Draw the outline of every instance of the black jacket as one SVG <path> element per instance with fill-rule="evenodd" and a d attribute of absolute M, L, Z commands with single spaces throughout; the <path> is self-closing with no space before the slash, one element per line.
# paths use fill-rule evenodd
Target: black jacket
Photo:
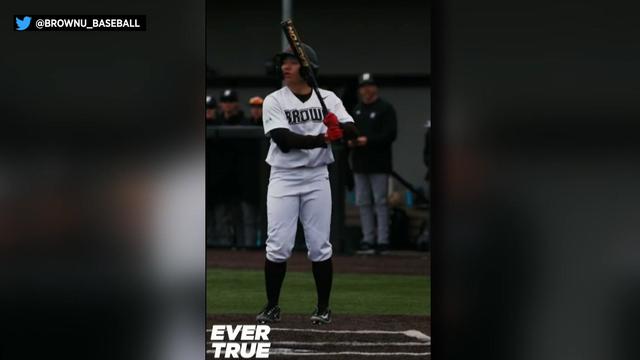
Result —
<path fill-rule="evenodd" d="M 212 125 L 240 125 L 244 122 L 246 121 L 245 118 L 243 111 L 240 110 L 233 116 L 227 119 L 224 118 L 224 114 L 222 112 L 218 112 L 216 119 L 209 123 Z"/>
<path fill-rule="evenodd" d="M 212 203 L 221 202 L 236 201 L 240 193 L 237 189 L 239 175 L 238 167 L 244 159 L 240 150 L 242 146 L 237 139 L 221 138 L 207 140 L 207 197 Z M 241 110 L 234 116 L 226 120 L 221 112 L 217 114 L 215 121 L 210 122 L 209 126 L 219 125 L 232 126 L 239 125 L 245 117 Z"/>
<path fill-rule="evenodd" d="M 360 102 L 354 109 L 353 113 L 355 124 L 360 133 L 360 136 L 366 136 L 368 140 L 366 145 L 361 147 L 356 147 L 352 149 L 352 168 L 354 173 L 390 173 L 392 170 L 392 144 L 395 140 L 397 135 L 397 122 L 395 110 L 391 104 L 379 98 L 373 104 L 364 104 Z"/>

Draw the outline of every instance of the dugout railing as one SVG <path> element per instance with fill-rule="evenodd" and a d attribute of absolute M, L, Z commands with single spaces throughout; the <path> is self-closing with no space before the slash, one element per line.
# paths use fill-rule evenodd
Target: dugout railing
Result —
<path fill-rule="evenodd" d="M 268 151 L 269 141 L 264 135 L 262 126 L 243 126 L 239 125 L 223 126 L 206 125 L 207 145 L 207 247 L 247 247 L 237 245 L 239 241 L 236 237 L 234 242 L 217 243 L 215 236 L 209 229 L 215 226 L 211 223 L 215 220 L 211 213 L 213 204 L 223 191 L 225 197 L 233 199 L 233 193 L 239 194 L 242 190 L 242 186 L 255 186 L 258 191 L 257 211 L 258 215 L 258 226 L 254 248 L 263 248 L 266 241 L 266 196 L 270 169 L 264 160 Z M 340 144 L 332 144 L 335 162 L 329 166 L 329 173 L 332 192 L 332 204 L 331 241 L 335 251 L 340 253 L 351 252 L 355 246 L 345 234 L 345 186 L 348 173 L 348 163 L 345 147 Z M 231 162 L 225 157 L 233 153 L 228 151 L 219 153 L 211 149 L 232 149 L 240 141 L 254 144 L 258 150 L 255 158 L 244 158 L 241 164 L 234 164 L 235 158 Z M 245 166 L 257 168 L 255 179 L 239 179 L 235 172 Z M 302 230 L 299 226 L 296 238 L 296 249 L 304 248 L 304 235 Z M 220 175 L 238 181 L 226 181 L 227 186 L 220 188 L 213 185 Z M 233 169 L 219 168 L 230 164 Z M 232 212 L 235 217 L 237 221 L 237 212 Z M 228 202 L 234 205 L 234 199 Z"/>

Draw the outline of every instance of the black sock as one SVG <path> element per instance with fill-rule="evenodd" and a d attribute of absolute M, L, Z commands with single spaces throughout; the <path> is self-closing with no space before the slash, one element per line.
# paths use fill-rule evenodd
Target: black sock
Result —
<path fill-rule="evenodd" d="M 333 271 L 332 264 L 332 259 L 330 258 L 326 260 L 319 262 L 312 262 L 312 268 L 315 281 L 316 285 L 318 302 L 317 305 L 319 311 L 325 310 L 329 305 L 329 300 L 332 284 Z"/>
<path fill-rule="evenodd" d="M 268 308 L 278 305 L 280 292 L 281 288 L 286 272 L 286 262 L 278 263 L 270 261 L 267 259 L 265 259 L 265 280 L 268 303 Z"/>

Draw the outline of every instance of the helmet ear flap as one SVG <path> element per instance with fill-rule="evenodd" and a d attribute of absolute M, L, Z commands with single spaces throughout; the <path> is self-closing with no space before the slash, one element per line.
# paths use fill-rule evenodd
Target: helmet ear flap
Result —
<path fill-rule="evenodd" d="M 310 73 L 312 72 L 315 78 L 316 77 L 317 79 L 317 69 L 315 68 L 310 68 L 312 69 L 305 67 L 301 67 L 300 70 L 301 77 L 310 85 L 312 85 L 311 77 Z"/>
<path fill-rule="evenodd" d="M 308 83 L 310 83 L 309 69 L 301 66 L 299 72 L 300 72 L 300 76 Z"/>

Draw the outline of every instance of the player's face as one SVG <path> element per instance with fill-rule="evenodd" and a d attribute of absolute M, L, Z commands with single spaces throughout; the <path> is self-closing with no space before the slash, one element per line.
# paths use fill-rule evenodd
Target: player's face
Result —
<path fill-rule="evenodd" d="M 378 93 L 378 89 L 376 85 L 368 84 L 369 85 L 364 85 L 359 88 L 359 94 L 361 98 L 361 100 L 365 103 L 369 103 L 373 102 L 376 98 Z"/>
<path fill-rule="evenodd" d="M 281 68 L 284 80 L 286 84 L 295 84 L 300 83 L 304 81 L 300 75 L 300 68 L 301 66 L 298 60 L 299 59 L 289 56 L 282 60 Z"/>
<path fill-rule="evenodd" d="M 238 107 L 238 103 L 236 102 L 221 102 L 220 105 L 222 112 L 227 113 L 231 113 L 235 112 Z"/>
<path fill-rule="evenodd" d="M 262 117 L 262 109 L 261 107 L 253 106 L 250 109 L 250 113 L 252 117 L 252 118 L 256 119 Z"/>

